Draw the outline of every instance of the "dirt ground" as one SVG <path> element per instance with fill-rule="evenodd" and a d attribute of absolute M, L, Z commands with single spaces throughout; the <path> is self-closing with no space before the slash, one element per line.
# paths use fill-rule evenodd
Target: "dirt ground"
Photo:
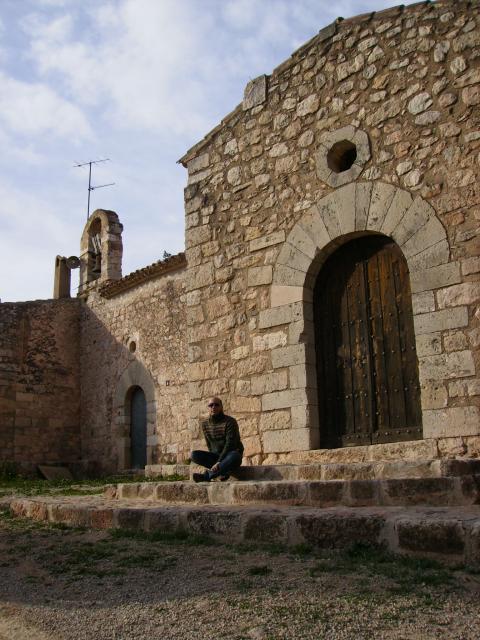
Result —
<path fill-rule="evenodd" d="M 117 640 L 144 639 L 183 640 L 225 637 L 235 640 L 327 639 L 478 639 L 480 635 L 480 572 L 445 568 L 431 561 L 394 558 L 378 550 L 358 548 L 343 553 L 317 552 L 306 547 L 286 549 L 273 546 L 220 545 L 205 538 L 130 533 L 125 531 L 99 532 L 67 529 L 11 518 L 7 509 L 0 512 L 0 640 Z"/>

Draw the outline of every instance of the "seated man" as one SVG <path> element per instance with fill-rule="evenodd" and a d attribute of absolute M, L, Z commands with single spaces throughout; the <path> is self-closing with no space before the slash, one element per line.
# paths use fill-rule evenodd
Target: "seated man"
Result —
<path fill-rule="evenodd" d="M 238 425 L 235 419 L 224 414 L 222 402 L 219 398 L 213 397 L 208 400 L 209 418 L 202 423 L 202 429 L 209 451 L 194 450 L 190 455 L 193 462 L 208 469 L 203 473 L 193 473 L 194 482 L 207 482 L 218 477 L 223 481 L 228 479 L 230 474 L 241 466 L 244 448 L 240 438 Z"/>

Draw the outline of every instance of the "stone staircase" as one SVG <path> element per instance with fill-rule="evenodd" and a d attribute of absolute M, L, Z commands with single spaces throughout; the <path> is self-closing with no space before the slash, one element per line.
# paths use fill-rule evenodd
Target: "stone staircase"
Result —
<path fill-rule="evenodd" d="M 436 557 L 448 562 L 480 565 L 480 459 L 425 459 L 414 461 L 353 462 L 349 464 L 319 463 L 240 468 L 236 478 L 228 482 L 194 483 L 190 481 L 125 483 L 106 487 L 103 496 L 13 499 L 10 505 L 12 513 L 46 521 L 96 528 L 122 527 L 136 530 L 173 532 L 182 531 L 210 536 L 222 542 L 266 542 L 290 545 L 306 543 L 316 547 L 333 549 L 360 543 L 385 546 L 393 552 Z"/>

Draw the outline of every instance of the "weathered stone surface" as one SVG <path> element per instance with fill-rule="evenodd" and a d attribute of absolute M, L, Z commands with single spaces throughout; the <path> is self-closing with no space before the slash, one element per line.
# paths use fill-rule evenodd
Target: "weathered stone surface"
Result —
<path fill-rule="evenodd" d="M 263 435 L 264 452 L 266 453 L 302 450 L 308 450 L 310 447 L 310 430 L 306 428 L 302 429 L 291 429 L 275 431 L 276 430 L 266 431 Z"/>
<path fill-rule="evenodd" d="M 474 282 L 466 282 L 468 283 L 457 284 L 441 290 L 437 291 L 436 295 L 439 308 L 456 307 L 463 305 L 467 305 L 477 301 L 480 299 L 480 283 Z"/>
<path fill-rule="evenodd" d="M 460 263 L 456 262 L 446 264 L 423 270 L 416 270 L 411 274 L 410 279 L 412 293 L 436 289 L 461 282 Z M 456 305 L 448 305 L 451 306 L 458 306 L 466 303 L 459 303 Z M 438 291 L 437 296 L 441 293 Z"/>
<path fill-rule="evenodd" d="M 251 393 L 254 395 L 260 395 L 270 393 L 274 391 L 280 391 L 286 389 L 288 385 L 288 376 L 286 371 L 281 371 L 277 372 L 273 372 L 265 374 L 261 376 L 253 377 L 251 381 Z"/>
<path fill-rule="evenodd" d="M 461 526 L 457 521 L 447 522 L 441 522 L 437 524 L 427 523 L 420 520 L 416 522 L 403 521 L 398 523 L 398 539 L 400 549 L 418 552 L 428 552 L 457 555 L 463 553 L 465 542 L 465 534 Z"/>
<path fill-rule="evenodd" d="M 253 267 L 248 270 L 248 276 L 247 278 L 248 286 L 259 286 L 272 283 L 272 275 L 273 271 L 271 266 L 266 266 L 264 267 Z"/>
<path fill-rule="evenodd" d="M 281 243 L 285 241 L 285 230 L 281 230 L 255 239 L 250 241 L 249 246 L 251 251 L 256 251 L 261 250 L 274 245 Z"/>
<path fill-rule="evenodd" d="M 243 109 L 249 109 L 261 104 L 266 100 L 267 86 L 267 78 L 264 74 L 247 83 L 245 88 L 243 102 Z"/>
<path fill-rule="evenodd" d="M 306 405 L 308 402 L 307 396 L 304 389 L 290 389 L 282 391 L 277 391 L 272 393 L 268 393 L 262 396 L 262 411 L 268 411 L 302 405 Z"/>
<path fill-rule="evenodd" d="M 420 358 L 419 363 L 420 380 L 427 380 L 431 379 L 438 380 L 465 377 L 475 374 L 475 367 L 471 351 L 466 350 L 462 351 L 447 353 Z"/>
<path fill-rule="evenodd" d="M 428 411 L 424 411 L 423 416 L 423 421 L 424 437 L 429 438 L 451 437 L 473 435 L 480 435 L 480 417 L 478 407 L 474 406 L 466 406 L 464 407 L 455 407 Z"/>

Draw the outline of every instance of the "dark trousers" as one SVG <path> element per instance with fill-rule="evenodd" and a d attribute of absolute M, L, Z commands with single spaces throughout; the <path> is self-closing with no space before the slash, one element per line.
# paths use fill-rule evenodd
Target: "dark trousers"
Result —
<path fill-rule="evenodd" d="M 216 472 L 207 471 L 205 475 L 208 475 L 209 479 L 213 479 L 219 476 L 227 476 L 236 470 L 241 466 L 242 456 L 238 451 L 229 451 L 219 464 L 219 470 Z M 191 459 L 194 463 L 209 469 L 218 462 L 219 455 L 208 451 L 194 450 L 191 454 Z"/>

